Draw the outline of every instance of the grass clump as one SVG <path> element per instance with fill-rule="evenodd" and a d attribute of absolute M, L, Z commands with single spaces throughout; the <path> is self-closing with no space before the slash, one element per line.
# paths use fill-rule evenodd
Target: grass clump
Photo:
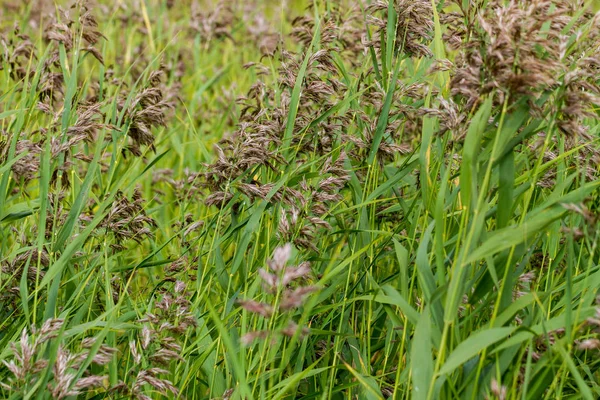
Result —
<path fill-rule="evenodd" d="M 2 398 L 378 399 L 599 398 L 600 303 L 598 134 L 600 25 L 594 2 L 571 0 L 502 1 L 287 1 L 57 1 L 8 1 L 1 3 L 0 106 L 0 379 Z"/>

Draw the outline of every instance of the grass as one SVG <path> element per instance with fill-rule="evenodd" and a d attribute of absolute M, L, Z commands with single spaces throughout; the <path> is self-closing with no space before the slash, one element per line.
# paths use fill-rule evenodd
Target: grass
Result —
<path fill-rule="evenodd" d="M 0 63 L 0 394 L 7 399 L 85 398 L 288 399 L 592 399 L 600 397 L 600 299 L 598 137 L 600 31 L 594 2 L 542 0 L 536 2 L 395 0 L 391 2 L 303 1 L 173 1 L 141 0 L 133 2 L 4 2 Z"/>

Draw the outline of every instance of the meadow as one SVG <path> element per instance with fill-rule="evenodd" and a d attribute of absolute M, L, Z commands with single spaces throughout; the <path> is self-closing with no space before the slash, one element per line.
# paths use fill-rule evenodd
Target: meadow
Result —
<path fill-rule="evenodd" d="M 600 15 L 597 2 L 589 0 L 76 0 L 0 0 L 0 399 L 329 399 L 340 400 L 419 399 L 600 399 L 600 166 Z"/>

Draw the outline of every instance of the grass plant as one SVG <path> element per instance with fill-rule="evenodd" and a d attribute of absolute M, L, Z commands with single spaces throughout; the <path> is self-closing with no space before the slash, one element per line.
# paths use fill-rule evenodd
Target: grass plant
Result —
<path fill-rule="evenodd" d="M 8 399 L 419 399 L 593 399 L 600 398 L 600 301 L 599 206 L 600 15 L 594 1 L 566 0 L 250 0 L 6 1 L 0 2 L 0 397 Z"/>

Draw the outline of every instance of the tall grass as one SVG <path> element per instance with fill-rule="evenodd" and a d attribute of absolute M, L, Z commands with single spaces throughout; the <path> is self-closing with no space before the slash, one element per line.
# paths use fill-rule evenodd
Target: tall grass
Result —
<path fill-rule="evenodd" d="M 1 2 L 0 75 L 0 392 L 3 398 L 376 399 L 599 398 L 600 299 L 598 146 L 600 24 L 593 3 L 573 0 L 379 1 L 112 1 L 40 2 Z"/>

